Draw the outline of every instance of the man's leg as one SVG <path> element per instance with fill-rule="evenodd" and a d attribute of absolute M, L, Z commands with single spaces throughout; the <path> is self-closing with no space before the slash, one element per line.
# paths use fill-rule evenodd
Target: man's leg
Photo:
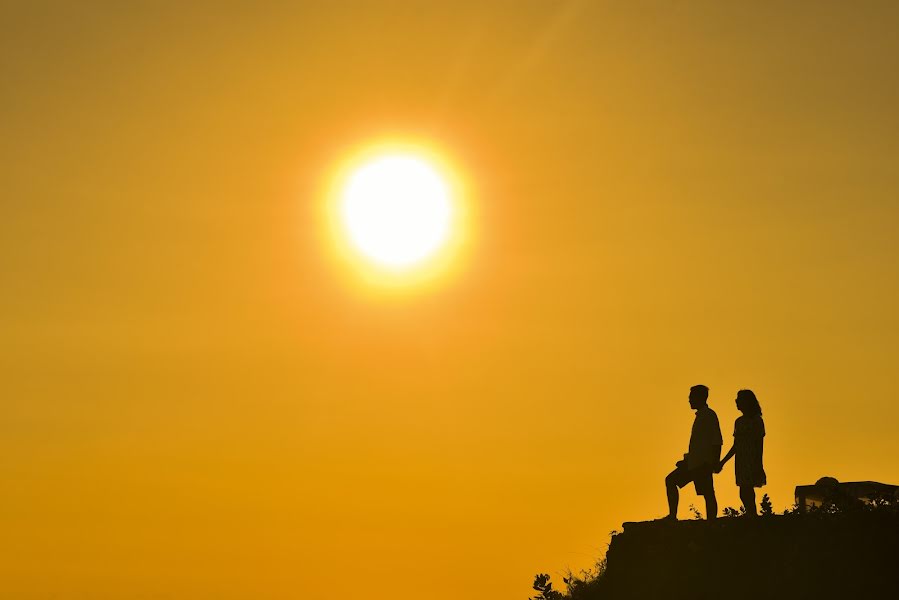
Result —
<path fill-rule="evenodd" d="M 706 511 L 707 519 L 710 520 L 716 519 L 718 510 L 717 500 L 714 491 L 712 491 L 705 496 L 706 507 Z"/>
<path fill-rule="evenodd" d="M 740 487 L 740 497 L 747 515 L 751 517 L 757 516 L 756 497 L 754 489 L 752 486 Z"/>
<path fill-rule="evenodd" d="M 676 477 L 677 469 L 667 476 L 665 480 L 667 495 L 669 510 L 669 518 L 676 519 L 679 501 L 679 494 L 678 487 L 676 483 Z"/>

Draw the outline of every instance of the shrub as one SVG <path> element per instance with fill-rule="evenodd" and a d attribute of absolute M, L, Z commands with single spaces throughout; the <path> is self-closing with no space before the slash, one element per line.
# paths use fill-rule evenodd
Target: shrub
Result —
<path fill-rule="evenodd" d="M 560 592 L 553 589 L 553 585 L 548 574 L 537 574 L 533 584 L 533 589 L 541 593 L 539 595 L 531 597 L 529 600 L 562 600 L 565 596 Z"/>
<path fill-rule="evenodd" d="M 772 503 L 768 495 L 764 494 L 762 498 L 760 503 L 762 516 L 770 516 L 774 515 Z"/>

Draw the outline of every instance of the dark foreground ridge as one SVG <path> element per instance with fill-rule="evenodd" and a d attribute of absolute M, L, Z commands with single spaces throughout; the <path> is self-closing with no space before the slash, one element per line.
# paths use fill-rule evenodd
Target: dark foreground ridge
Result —
<path fill-rule="evenodd" d="M 664 521 L 625 523 L 623 532 L 612 536 L 603 572 L 592 581 L 575 585 L 564 598 L 579 600 L 659 599 L 688 598 L 693 600 L 747 598 L 899 598 L 899 515 L 894 510 L 852 513 L 771 515 L 755 518 L 722 518 L 712 521 Z M 556 592 L 552 593 L 545 597 L 563 597 Z"/>

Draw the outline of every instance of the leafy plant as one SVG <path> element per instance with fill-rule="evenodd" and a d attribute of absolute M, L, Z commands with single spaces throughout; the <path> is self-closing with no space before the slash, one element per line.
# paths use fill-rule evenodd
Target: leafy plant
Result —
<path fill-rule="evenodd" d="M 563 577 L 563 581 L 567 587 L 567 597 L 572 598 L 576 598 L 580 596 L 580 592 L 588 582 L 595 578 L 595 574 L 592 570 L 586 569 L 588 570 L 581 570 L 579 574 L 577 575 L 569 571 L 567 576 Z"/>
<path fill-rule="evenodd" d="M 774 513 L 772 503 L 767 493 L 763 495 L 760 503 L 762 516 L 772 516 Z"/>
<path fill-rule="evenodd" d="M 801 512 L 798 504 L 794 503 L 792 506 L 784 510 L 783 514 L 784 516 L 797 515 Z"/>
<path fill-rule="evenodd" d="M 745 508 L 741 506 L 739 510 L 732 507 L 727 507 L 723 509 L 722 513 L 724 518 L 732 518 L 739 517 L 745 515 Z"/>
<path fill-rule="evenodd" d="M 533 584 L 533 589 L 541 593 L 539 595 L 531 597 L 529 600 L 563 600 L 564 596 L 560 591 L 554 590 L 550 575 L 546 574 L 537 574 Z"/>
<path fill-rule="evenodd" d="M 691 504 L 688 509 L 693 516 L 694 521 L 695 520 L 702 520 L 703 516 L 701 512 L 694 506 L 696 505 Z"/>

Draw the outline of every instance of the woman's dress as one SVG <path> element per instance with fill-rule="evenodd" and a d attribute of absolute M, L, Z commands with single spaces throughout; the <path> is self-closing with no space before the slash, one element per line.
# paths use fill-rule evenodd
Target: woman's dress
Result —
<path fill-rule="evenodd" d="M 765 435 L 764 423 L 761 415 L 749 416 L 744 415 L 736 419 L 734 433 L 735 457 L 735 467 L 736 483 L 738 487 L 763 487 L 766 483 L 766 475 L 762 464 L 763 446 L 763 439 Z"/>

